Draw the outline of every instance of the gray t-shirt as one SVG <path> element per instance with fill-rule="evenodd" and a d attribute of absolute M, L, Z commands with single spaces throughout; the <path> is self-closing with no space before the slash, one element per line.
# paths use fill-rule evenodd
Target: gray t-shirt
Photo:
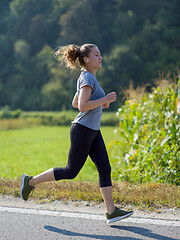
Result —
<path fill-rule="evenodd" d="M 88 111 L 80 112 L 72 123 L 78 123 L 87 127 L 94 130 L 99 130 L 101 126 L 100 123 L 101 123 L 102 107 L 103 106 L 100 106 L 96 108 Z M 77 89 L 78 95 L 79 97 L 80 89 L 83 87 L 87 85 L 91 87 L 92 89 L 90 100 L 96 100 L 105 96 L 105 92 L 103 90 L 100 86 L 94 75 L 93 75 L 87 71 L 83 71 L 80 75 L 77 82 Z"/>

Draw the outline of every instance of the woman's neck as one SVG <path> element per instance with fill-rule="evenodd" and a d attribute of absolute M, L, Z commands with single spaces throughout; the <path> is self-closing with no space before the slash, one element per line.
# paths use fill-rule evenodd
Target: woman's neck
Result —
<path fill-rule="evenodd" d="M 90 73 L 95 76 L 95 75 L 97 71 L 98 70 L 91 69 L 87 67 L 85 68 L 84 69 L 84 70 L 89 72 Z"/>

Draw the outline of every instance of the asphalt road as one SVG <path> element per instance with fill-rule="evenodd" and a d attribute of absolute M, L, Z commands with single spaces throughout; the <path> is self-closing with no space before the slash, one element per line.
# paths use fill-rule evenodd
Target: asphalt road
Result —
<path fill-rule="evenodd" d="M 51 210 L 27 208 L 3 206 L 0 206 L 0 240 L 54 240 L 58 239 L 63 240 L 87 240 L 91 239 L 118 240 L 141 240 L 139 239 L 148 240 L 175 240 L 180 239 L 180 221 L 176 220 L 145 218 L 133 216 L 127 219 L 118 222 L 112 225 L 107 225 L 103 214 L 98 214 L 84 213 L 55 210 Z"/>

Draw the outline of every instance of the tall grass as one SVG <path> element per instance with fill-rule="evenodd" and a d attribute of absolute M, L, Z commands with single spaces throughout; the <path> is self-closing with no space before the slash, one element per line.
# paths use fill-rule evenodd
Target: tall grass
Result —
<path fill-rule="evenodd" d="M 136 98 L 134 94 L 127 96 L 124 106 L 120 107 L 117 113 L 119 120 L 119 127 L 117 128 L 116 139 L 109 146 L 109 151 L 112 161 L 114 171 L 116 172 L 115 177 L 116 180 L 124 180 L 135 183 L 153 182 L 157 182 L 175 184 L 180 185 L 180 123 L 176 109 L 177 101 L 177 93 L 178 85 L 180 89 L 180 79 L 179 83 L 177 84 L 173 82 L 163 81 L 164 85 L 154 88 L 150 94 L 145 93 L 139 97 Z M 134 88 L 132 92 L 136 92 Z M 137 93 L 139 93 L 139 89 L 137 89 Z"/>

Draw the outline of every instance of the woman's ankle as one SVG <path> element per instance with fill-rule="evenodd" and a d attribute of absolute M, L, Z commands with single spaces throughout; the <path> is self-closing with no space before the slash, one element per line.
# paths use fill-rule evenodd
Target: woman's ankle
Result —
<path fill-rule="evenodd" d="M 35 187 L 34 186 L 33 181 L 33 176 L 28 182 L 29 186 Z"/>
<path fill-rule="evenodd" d="M 110 206 L 112 207 L 107 208 L 107 212 L 108 214 L 112 214 L 114 212 L 115 208 L 115 206 Z"/>

